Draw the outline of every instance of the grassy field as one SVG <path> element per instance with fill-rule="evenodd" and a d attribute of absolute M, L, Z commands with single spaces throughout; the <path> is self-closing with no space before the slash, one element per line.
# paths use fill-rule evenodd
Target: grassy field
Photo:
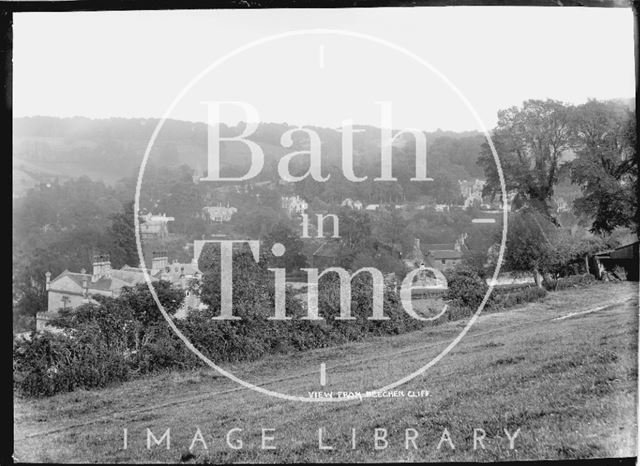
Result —
<path fill-rule="evenodd" d="M 638 283 L 599 283 L 590 287 L 554 292 L 540 302 L 482 316 L 460 343 L 443 359 L 424 374 L 398 388 L 405 396 L 378 398 L 323 404 L 285 401 L 248 390 L 207 369 L 190 372 L 162 374 L 97 391 L 79 391 L 39 400 L 15 400 L 15 458 L 21 461 L 58 462 L 228 462 L 481 461 L 632 456 L 636 454 Z M 259 361 L 226 367 L 243 379 L 283 393 L 306 396 L 308 391 L 363 391 L 381 387 L 416 370 L 445 348 L 466 324 L 466 320 L 452 322 L 413 333 L 287 356 L 272 356 Z M 170 427 L 170 449 L 164 444 L 147 449 L 147 427 L 158 439 Z M 242 449 L 232 449 L 226 443 L 226 433 L 235 428 L 244 430 L 230 432 L 230 443 L 243 442 Z M 326 364 L 326 386 L 320 386 L 320 363 Z M 375 449 L 374 431 L 386 436 L 387 447 L 381 439 Z M 334 449 L 319 449 L 319 429 L 323 429 L 323 444 Z M 486 436 L 474 451 L 474 428 L 477 437 Z M 203 438 L 189 448 L 199 428 Z M 123 444 L 123 429 L 127 429 L 127 449 Z M 266 445 L 277 449 L 262 449 L 263 428 Z M 511 449 L 508 435 L 512 436 L 519 430 Z M 429 396 L 409 397 L 427 392 Z"/>

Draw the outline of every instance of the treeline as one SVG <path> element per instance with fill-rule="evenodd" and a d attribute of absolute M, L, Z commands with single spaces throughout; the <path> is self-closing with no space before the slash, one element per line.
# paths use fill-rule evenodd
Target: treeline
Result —
<path fill-rule="evenodd" d="M 63 176 L 81 176 L 84 172 L 94 175 L 98 169 L 104 174 L 104 179 L 115 180 L 125 175 L 136 175 L 147 144 L 157 124 L 158 119 L 133 119 L 115 118 L 107 119 L 35 117 L 14 119 L 14 156 L 17 160 L 16 166 L 20 169 L 22 160 L 31 162 L 23 168 L 36 177 L 39 162 L 45 162 L 48 172 L 56 169 L 55 163 L 65 164 Z M 416 183 L 407 183 L 407 176 L 414 168 L 412 137 L 404 140 L 404 146 L 394 149 L 398 154 L 394 169 L 400 177 L 400 184 L 391 183 L 379 192 L 380 183 L 349 183 L 341 175 L 341 133 L 333 129 L 312 127 L 320 136 L 322 159 L 328 173 L 334 173 L 329 183 L 298 184 L 299 193 L 310 200 L 316 198 L 329 202 L 340 201 L 346 197 L 358 198 L 368 202 L 389 202 L 401 199 L 413 200 L 421 194 L 437 197 L 440 202 L 453 202 L 458 194 L 457 180 L 479 177 L 483 174 L 475 163 L 485 136 L 476 132 L 458 134 L 439 131 L 426 134 L 429 158 L 429 170 L 436 183 L 422 183 L 423 188 L 416 189 Z M 206 172 L 207 126 L 203 123 L 166 120 L 149 156 L 149 165 L 171 169 L 183 165 Z M 261 123 L 249 139 L 259 144 L 265 155 L 265 167 L 253 182 L 274 180 L 278 177 L 276 169 L 278 160 L 288 152 L 304 149 L 308 143 L 304 135 L 294 134 L 293 147 L 285 149 L 280 142 L 281 135 L 294 128 L 286 124 Z M 354 163 L 359 176 L 367 175 L 371 178 L 379 175 L 380 129 L 362 125 L 354 135 Z M 244 144 L 221 143 L 222 176 L 240 176 L 247 173 L 250 157 Z M 244 128 L 244 123 L 239 123 L 235 128 L 221 124 L 220 132 L 222 137 L 239 135 Z"/>

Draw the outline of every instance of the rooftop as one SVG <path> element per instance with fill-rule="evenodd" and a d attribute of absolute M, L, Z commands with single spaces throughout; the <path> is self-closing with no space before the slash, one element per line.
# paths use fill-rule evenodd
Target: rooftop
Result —
<path fill-rule="evenodd" d="M 459 251 L 453 250 L 430 250 L 429 255 L 435 259 L 461 259 L 463 254 Z"/>
<path fill-rule="evenodd" d="M 453 243 L 442 243 L 440 244 L 425 244 L 422 248 L 425 252 L 434 251 L 451 250 L 455 250 L 455 244 Z"/>

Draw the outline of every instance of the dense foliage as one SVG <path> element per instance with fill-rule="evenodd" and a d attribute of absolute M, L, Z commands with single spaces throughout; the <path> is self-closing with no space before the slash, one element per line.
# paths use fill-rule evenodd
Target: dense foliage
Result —
<path fill-rule="evenodd" d="M 483 300 L 487 292 L 488 288 L 486 281 L 479 276 L 476 271 L 468 267 L 460 266 L 446 272 L 448 290 L 445 298 L 455 305 L 461 307 L 477 308 Z"/>
<path fill-rule="evenodd" d="M 574 143 L 578 156 L 570 165 L 572 181 L 581 187 L 583 194 L 575 203 L 577 211 L 593 218 L 592 231 L 610 233 L 615 227 L 632 227 L 635 217 L 636 229 L 638 222 L 637 214 L 638 210 L 637 192 L 638 162 L 636 154 L 636 124 L 635 113 L 614 102 L 603 102 L 592 100 L 576 108 L 573 122 L 574 134 Z"/>
<path fill-rule="evenodd" d="M 532 207 L 557 224 L 551 208 L 551 199 L 562 172 L 569 173 L 571 181 L 580 187 L 583 195 L 574 201 L 576 212 L 590 218 L 592 232 L 609 233 L 617 227 L 638 227 L 637 183 L 638 177 L 638 166 L 636 154 L 636 116 L 627 103 L 619 101 L 589 101 L 585 104 L 574 106 L 553 100 L 526 100 L 521 107 L 513 107 L 498 112 L 498 123 L 491 137 L 499 155 L 507 191 L 516 194 L 512 205 L 517 208 L 524 206 Z M 485 193 L 494 196 L 501 193 L 500 177 L 489 145 L 485 143 L 478 161 L 487 177 Z"/>

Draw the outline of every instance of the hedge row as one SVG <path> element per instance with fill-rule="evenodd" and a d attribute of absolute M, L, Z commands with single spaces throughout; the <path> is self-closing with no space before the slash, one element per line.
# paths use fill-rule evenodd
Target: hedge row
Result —
<path fill-rule="evenodd" d="M 86 333 L 78 337 L 70 337 L 63 334 L 46 332 L 38 335 L 33 334 L 32 340 L 21 340 L 14 343 L 13 362 L 14 384 L 20 394 L 28 396 L 49 396 L 59 392 L 73 391 L 78 388 L 89 388 L 104 387 L 110 383 L 127 380 L 130 372 L 124 356 L 107 347 L 101 339 Z"/>
<path fill-rule="evenodd" d="M 144 342 L 133 345 L 135 332 L 127 332 L 124 328 L 135 328 L 141 323 L 131 318 L 132 313 L 114 309 L 114 300 L 105 300 L 104 304 L 91 311 L 101 318 L 100 322 L 89 322 L 62 333 L 33 334 L 31 339 L 14 342 L 14 377 L 16 390 L 24 396 L 46 396 L 75 389 L 99 387 L 137 375 L 170 369 L 196 368 L 200 363 L 197 357 L 191 353 L 160 317 L 157 321 L 149 321 L 147 313 L 139 311 L 138 315 L 147 316 L 144 328 Z M 370 320 L 372 305 L 373 287 L 371 281 L 360 276 L 353 280 L 351 304 L 354 320 L 344 321 L 335 319 L 340 311 L 340 294 L 337 280 L 328 280 L 322 285 L 319 295 L 319 314 L 326 319 L 318 321 L 300 320 L 304 310 L 299 300 L 288 295 L 286 308 L 291 320 L 275 321 L 268 318 L 271 314 L 264 312 L 260 302 L 240 300 L 234 306 L 234 315 L 242 316 L 242 321 L 221 321 L 212 319 L 213 315 L 209 310 L 192 310 L 185 319 L 176 321 L 177 325 L 194 346 L 216 363 L 255 360 L 267 354 L 295 352 L 361 340 L 369 336 L 401 334 L 425 326 L 424 322 L 413 319 L 400 308 L 397 292 L 385 290 L 383 305 L 384 313 L 388 320 Z M 144 288 L 139 293 L 149 293 Z M 135 302 L 145 302 L 145 297 Z"/>
<path fill-rule="evenodd" d="M 355 320 L 345 321 L 335 319 L 340 311 L 338 280 L 328 280 L 321 285 L 319 296 L 319 311 L 324 320 L 312 321 L 299 319 L 306 312 L 298 300 L 287 294 L 287 312 L 292 320 L 278 321 L 267 319 L 272 313 L 264 311 L 269 302 L 247 288 L 246 296 L 234 305 L 234 314 L 242 316 L 243 321 L 227 321 L 211 320 L 213 314 L 207 310 L 194 310 L 183 320 L 175 321 L 192 344 L 216 363 L 255 360 L 267 354 L 297 352 L 365 339 L 369 336 L 394 335 L 408 332 L 444 321 L 462 319 L 474 313 L 486 294 L 487 284 L 473 272 L 460 268 L 448 274 L 449 288 L 445 297 L 450 308 L 440 321 L 427 323 L 412 318 L 402 309 L 397 292 L 385 290 L 383 306 L 388 320 L 370 320 L 373 291 L 372 282 L 365 276 L 357 276 L 352 283 L 351 308 Z M 161 317 L 156 319 L 146 307 L 155 306 L 146 294 L 148 290 L 143 287 L 128 295 L 126 300 L 107 298 L 98 308 L 75 311 L 74 329 L 61 333 L 33 334 L 31 340 L 14 341 L 14 384 L 18 393 L 27 396 L 47 396 L 76 389 L 101 387 L 139 375 L 169 369 L 195 368 L 201 363 L 168 327 Z M 542 299 L 548 292 L 537 287 L 526 287 L 492 294 L 485 306 L 488 311 Z M 594 278 L 571 277 L 547 284 L 558 289 L 590 283 Z M 124 303 L 136 307 L 136 313 L 122 308 Z M 81 324 L 78 317 L 84 314 L 86 322 Z M 165 290 L 168 299 L 176 300 Z"/>

